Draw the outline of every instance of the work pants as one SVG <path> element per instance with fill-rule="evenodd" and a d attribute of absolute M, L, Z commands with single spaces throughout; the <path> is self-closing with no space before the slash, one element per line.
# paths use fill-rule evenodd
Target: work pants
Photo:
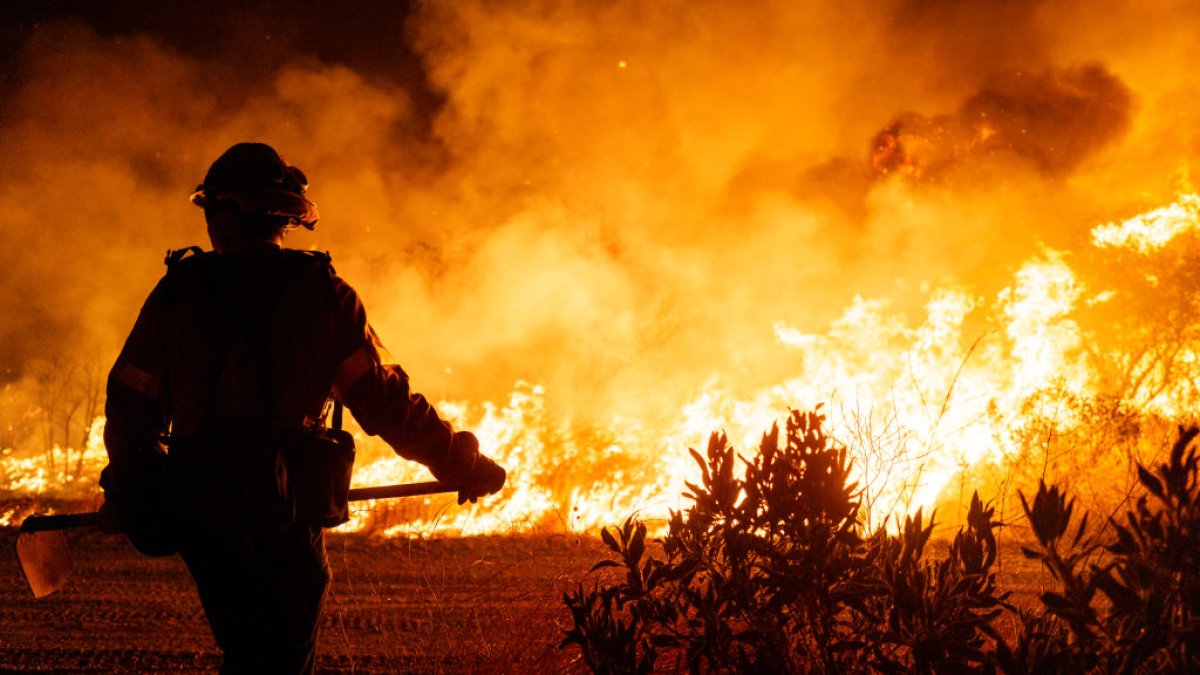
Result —
<path fill-rule="evenodd" d="M 206 615 L 217 643 L 224 653 L 223 674 L 258 673 L 312 673 L 315 665 L 315 650 L 325 595 L 331 577 L 321 528 L 296 524 L 280 530 L 252 532 L 240 531 L 219 531 L 205 526 L 193 527 L 180 545 L 180 552 L 194 579 Z"/>

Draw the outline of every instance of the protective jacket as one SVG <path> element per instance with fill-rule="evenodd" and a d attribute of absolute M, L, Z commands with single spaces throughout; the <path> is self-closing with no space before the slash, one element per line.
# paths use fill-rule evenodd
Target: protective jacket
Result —
<path fill-rule="evenodd" d="M 141 459 L 161 449 L 160 442 L 168 431 L 172 439 L 186 439 L 209 428 L 236 426 L 299 428 L 318 420 L 331 392 L 348 407 L 365 432 L 383 437 L 401 456 L 433 467 L 446 460 L 452 441 L 453 431 L 424 397 L 411 391 L 407 374 L 397 365 L 381 363 L 381 345 L 354 290 L 335 273 L 326 254 L 271 247 L 257 253 L 236 255 L 182 251 L 168 255 L 168 271 L 147 299 L 108 380 L 105 440 L 112 465 Z"/>
<path fill-rule="evenodd" d="M 297 520 L 279 527 L 254 526 L 255 501 L 238 498 L 238 490 L 271 475 L 271 466 L 259 466 L 254 443 L 241 442 L 259 430 L 304 428 L 319 418 L 331 393 L 346 405 L 366 432 L 382 436 L 401 455 L 438 469 L 448 464 L 455 433 L 423 397 L 412 392 L 403 369 L 380 362 L 381 347 L 355 291 L 334 273 L 328 255 L 270 247 L 252 253 L 232 255 L 185 250 L 168 255 L 168 271 L 147 299 L 108 379 L 105 438 L 110 460 L 101 478 L 110 515 L 143 553 L 166 554 L 178 551 L 191 572 L 215 637 L 224 654 L 223 673 L 308 673 L 314 670 L 317 633 L 330 574 L 321 527 Z M 217 508 L 196 506 L 207 497 Z M 169 436 L 169 455 L 162 452 Z"/>

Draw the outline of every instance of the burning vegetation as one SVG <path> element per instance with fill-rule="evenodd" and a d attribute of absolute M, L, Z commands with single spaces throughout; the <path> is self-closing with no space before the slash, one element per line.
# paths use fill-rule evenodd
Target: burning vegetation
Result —
<path fill-rule="evenodd" d="M 398 538 L 538 532 L 598 533 L 611 554 L 558 601 L 565 573 L 523 578 L 531 591 L 479 564 L 476 544 L 506 549 L 517 570 L 529 563 L 512 536 L 424 543 L 463 545 L 465 572 L 489 583 L 377 592 L 372 568 L 343 597 L 416 616 L 396 595 L 433 593 L 440 625 L 477 659 L 479 616 L 503 616 L 522 655 L 545 645 L 529 629 L 564 619 L 564 652 L 594 670 L 1136 672 L 1197 670 L 1200 504 L 1195 428 L 1200 405 L 1200 199 L 1192 180 L 1200 160 L 1200 16 L 1191 2 L 982 1 L 507 2 L 435 0 L 333 12 L 308 4 L 239 3 L 238 12 L 198 12 L 183 6 L 11 9 L 40 15 L 0 25 L 0 410 L 0 526 L 13 527 L 29 513 L 93 509 L 101 498 L 103 380 L 168 250 L 205 242 L 200 216 L 186 199 L 212 157 L 236 141 L 264 140 L 308 171 L 324 218 L 318 231 L 289 234 L 290 247 L 331 251 L 336 270 L 360 291 L 381 338 L 421 392 L 510 472 L 503 493 L 470 506 L 445 496 L 363 503 L 341 528 L 391 570 L 447 561 L 397 559 Z M 428 480 L 428 475 L 350 425 L 359 447 L 355 487 Z M 413 634 L 359 612 L 343 653 Z M 1023 556 L 1041 577 L 1021 588 L 1002 566 Z M 554 535 L 575 557 L 596 542 Z M 492 615 L 463 611 L 483 600 L 504 606 Z M 535 595 L 545 603 L 518 613 L 513 607 Z M 172 643 L 163 663 L 191 656 Z M 455 668 L 432 651 L 417 660 Z"/>
<path fill-rule="evenodd" d="M 777 425 L 763 436 L 758 453 L 745 463 L 745 478 L 736 476 L 737 455 L 724 436 L 712 434 L 705 455 L 692 451 L 702 479 L 687 485 L 691 507 L 673 513 L 658 556 L 646 542 L 647 526 L 631 518 L 601 538 L 618 560 L 601 560 L 591 572 L 613 567 L 619 572 L 564 595 L 573 623 L 562 644 L 575 646 L 592 672 L 934 673 L 939 672 L 1003 673 L 1082 672 L 1126 673 L 1193 672 L 1200 664 L 1196 648 L 1200 625 L 1200 578 L 1196 566 L 1200 533 L 1200 458 L 1192 444 L 1200 429 L 1181 430 L 1167 461 L 1152 467 L 1139 466 L 1137 503 L 1098 527 L 1061 488 L 1040 483 L 1033 496 L 1020 502 L 1034 535 L 1021 552 L 1047 570 L 1052 581 L 1036 609 L 1016 605 L 999 583 L 996 510 L 972 494 L 966 521 L 943 552 L 930 542 L 936 524 L 919 510 L 897 522 L 896 534 L 880 529 L 868 534 L 861 528 L 858 484 L 852 482 L 846 448 L 829 443 L 820 414 L 792 412 L 782 436 Z"/>
<path fill-rule="evenodd" d="M 1072 257 L 1082 263 L 1076 270 L 1063 253 L 1048 249 L 1020 266 L 1011 283 L 991 297 L 974 296 L 964 288 L 931 288 L 921 318 L 910 322 L 883 300 L 856 299 L 825 333 L 806 333 L 780 320 L 773 326 L 775 340 L 799 353 L 797 374 L 740 398 L 713 381 L 681 409 L 676 426 L 650 429 L 638 420 L 612 419 L 607 425 L 555 420 L 545 401 L 554 394 L 541 385 L 519 384 L 502 404 L 443 401 L 438 405 L 459 427 L 470 428 L 511 467 L 514 475 L 501 503 L 487 509 L 446 511 L 444 502 L 380 504 L 359 511 L 347 527 L 391 534 L 443 532 L 478 533 L 534 528 L 588 530 L 633 512 L 660 523 L 696 470 L 685 450 L 716 428 L 746 444 L 791 401 L 831 401 L 831 433 L 849 448 L 863 493 L 863 522 L 880 526 L 887 518 L 960 501 L 963 490 L 985 489 L 1014 515 L 1016 490 L 1045 477 L 1078 478 L 1088 504 L 1101 512 L 1122 500 L 1134 482 L 1134 461 L 1149 461 L 1176 423 L 1194 419 L 1200 334 L 1191 317 L 1197 301 L 1194 265 L 1200 219 L 1200 198 L 1188 192 L 1169 205 L 1091 230 L 1091 249 Z M 65 361 L 45 364 L 32 378 L 6 387 L 12 419 L 3 463 L 10 524 L 40 501 L 87 502 L 96 498 L 95 477 L 103 463 L 98 367 Z M 355 485 L 423 480 L 422 469 L 397 461 L 383 446 L 360 436 L 367 447 L 355 471 Z M 972 316 L 982 314 L 993 327 L 969 341 Z M 18 451 L 22 444 L 43 449 L 33 454 Z"/>
<path fill-rule="evenodd" d="M 383 341 L 424 392 L 512 472 L 503 495 L 486 506 L 455 507 L 446 501 L 380 503 L 359 510 L 345 529 L 389 535 L 592 529 L 636 513 L 661 532 L 698 468 L 687 453 L 718 428 L 742 449 L 793 408 L 826 404 L 830 436 L 846 446 L 862 495 L 859 516 L 867 528 L 935 506 L 947 527 L 966 517 L 973 490 L 994 501 L 997 518 L 1009 523 L 1040 479 L 1070 479 L 1085 508 L 1107 514 L 1136 484 L 1136 462 L 1148 462 L 1199 409 L 1195 266 L 1200 207 L 1188 178 L 1200 153 L 1193 12 L 1170 4 L 1152 16 L 1135 3 L 1118 3 L 1100 22 L 1075 3 L 928 3 L 899 0 L 885 3 L 658 4 L 421 3 L 405 20 L 403 37 L 337 58 L 303 51 L 305 29 L 252 21 L 219 35 L 218 44 L 254 37 L 255 64 L 166 35 L 49 21 L 21 38 L 0 117 L 0 210 L 4 374 L 0 522 L 12 524 L 31 509 L 95 503 L 102 456 L 99 386 L 145 294 L 160 274 L 159 252 L 202 242 L 204 232 L 186 197 L 210 157 L 237 140 L 264 139 L 311 173 L 325 220 L 317 233 L 293 235 L 290 246 L 331 251 L 338 271 L 362 292 Z M 422 472 L 361 437 L 356 486 L 425 479 Z M 1151 49 L 1130 44 L 1128 25 L 1138 25 Z"/>

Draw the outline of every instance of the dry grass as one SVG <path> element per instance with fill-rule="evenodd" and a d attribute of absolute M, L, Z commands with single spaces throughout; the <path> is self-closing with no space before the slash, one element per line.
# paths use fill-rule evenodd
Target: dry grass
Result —
<path fill-rule="evenodd" d="M 382 540 L 349 535 L 330 535 L 327 546 L 335 575 L 321 636 L 318 671 L 349 673 L 584 673 L 573 652 L 556 648 L 568 619 L 561 593 L 584 578 L 586 570 L 606 553 L 595 538 L 556 534 L 422 540 Z M 77 574 L 64 590 L 38 602 L 24 589 L 14 555 L 0 556 L 0 671 L 91 672 L 214 672 L 220 660 L 184 565 L 176 558 L 154 559 L 140 556 L 119 537 L 83 533 L 72 536 Z M 1032 606 L 1047 581 L 1037 565 L 1022 558 L 1015 544 L 1003 546 L 1000 572 L 1018 605 Z M 0 530 L 0 548 L 13 551 L 14 530 Z"/>
<path fill-rule="evenodd" d="M 557 650 L 566 613 L 561 597 L 602 554 L 598 540 L 564 535 L 493 536 L 467 539 L 383 540 L 332 534 L 327 543 L 334 576 L 320 641 L 318 668 L 321 672 L 372 673 L 452 673 L 571 672 L 577 670 L 572 653 Z M 107 672 L 213 672 L 220 659 L 183 563 L 177 558 L 153 559 L 140 556 L 120 538 L 91 533 L 73 536 L 77 575 L 67 587 L 47 599 L 35 602 L 25 589 L 13 555 L 0 556 L 0 671 Z M 0 547 L 12 552 L 15 531 L 0 531 Z"/>

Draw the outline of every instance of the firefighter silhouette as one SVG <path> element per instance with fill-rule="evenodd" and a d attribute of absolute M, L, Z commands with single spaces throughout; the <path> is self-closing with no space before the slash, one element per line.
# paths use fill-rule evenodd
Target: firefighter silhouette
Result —
<path fill-rule="evenodd" d="M 330 575 L 321 524 L 304 517 L 303 494 L 289 493 L 288 461 L 294 474 L 321 472 L 322 466 L 296 467 L 292 449 L 308 444 L 318 447 L 329 400 L 346 405 L 365 432 L 383 437 L 401 457 L 425 464 L 439 480 L 460 484 L 459 503 L 499 491 L 506 479 L 505 470 L 483 454 L 473 433 L 454 430 L 422 395 L 411 391 L 407 374 L 397 365 L 382 363 L 379 341 L 353 288 L 336 274 L 327 255 L 282 248 L 285 233 L 295 227 L 315 228 L 319 210 L 307 196 L 307 177 L 265 143 L 239 143 L 216 159 L 190 200 L 203 209 L 213 250 L 185 249 L 168 255 L 168 270 L 146 301 L 108 379 L 105 438 L 110 463 L 100 477 L 105 493 L 103 519 L 109 529 L 126 532 L 137 549 L 151 555 L 180 554 L 194 578 L 204 610 L 224 656 L 223 673 L 312 672 L 317 632 Z"/>

